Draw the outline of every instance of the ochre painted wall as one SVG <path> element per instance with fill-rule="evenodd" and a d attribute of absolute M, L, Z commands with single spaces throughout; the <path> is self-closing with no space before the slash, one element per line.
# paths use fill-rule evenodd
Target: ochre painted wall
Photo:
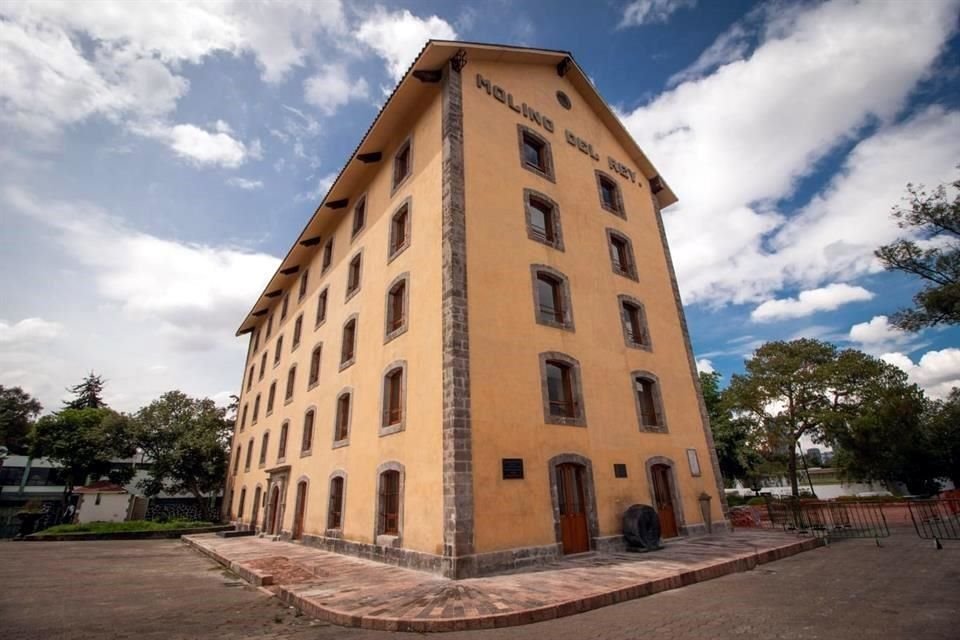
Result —
<path fill-rule="evenodd" d="M 577 453 L 592 460 L 601 535 L 619 535 L 622 512 L 633 503 L 653 503 L 644 463 L 654 455 L 672 459 L 686 525 L 703 522 L 697 498 L 703 491 L 711 495 L 715 522 L 722 515 L 668 269 L 653 208 L 649 183 L 569 82 L 559 76 L 553 66 L 510 65 L 471 60 L 464 72 L 467 239 L 476 551 L 481 552 L 556 542 L 547 464 L 558 453 Z M 580 361 L 587 428 L 544 424 L 538 354 L 558 350 Z M 575 333 L 535 323 L 530 264 L 546 264 L 565 274 L 570 281 Z M 523 194 L 524 187 L 541 191 L 559 204 L 565 251 L 561 252 L 527 238 Z M 640 432 L 630 371 L 647 369 L 659 377 L 669 433 Z M 556 184 L 520 167 L 517 124 L 529 126 L 551 143 Z M 617 294 L 628 294 L 644 302 L 653 346 L 652 353 L 625 347 Z M 639 282 L 612 273 L 605 230 L 609 226 L 631 238 L 639 272 Z M 478 73 L 512 94 L 515 105 L 525 102 L 552 119 L 555 129 L 551 134 L 476 85 Z M 626 221 L 600 208 L 595 168 L 614 175 L 624 196 Z M 525 480 L 501 480 L 501 458 L 524 458 Z M 565 140 L 566 128 L 590 143 L 601 158 L 596 161 Z M 640 186 L 608 169 L 607 155 L 633 169 Z M 692 478 L 685 453 L 687 448 L 697 449 L 702 476 Z M 562 109 L 555 94 L 560 88 L 571 97 L 572 110 Z M 613 463 L 627 463 L 628 479 L 614 479 Z"/>
<path fill-rule="evenodd" d="M 241 488 L 247 487 L 244 522 L 250 522 L 255 486 L 266 487 L 266 469 L 276 466 L 281 422 L 290 419 L 285 464 L 291 465 L 282 530 L 292 530 L 297 481 L 309 477 L 304 533 L 325 534 L 330 474 L 339 468 L 347 471 L 343 538 L 364 543 L 373 542 L 377 484 L 376 469 L 384 461 L 398 461 L 406 467 L 402 539 L 403 547 L 430 553 L 442 552 L 441 329 L 441 242 L 440 231 L 441 173 L 440 92 L 425 95 L 423 103 L 385 149 L 380 168 L 366 189 L 351 195 L 349 208 L 338 212 L 326 210 L 320 214 L 334 220 L 334 259 L 326 274 L 321 275 L 322 248 L 332 229 L 326 229 L 310 265 L 308 293 L 301 304 L 296 301 L 300 275 L 289 276 L 290 309 L 284 322 L 278 323 L 282 296 L 275 299 L 273 332 L 266 341 L 261 330 L 260 348 L 249 357 L 244 374 L 255 363 L 258 375 L 261 355 L 267 349 L 267 375 L 247 392 L 245 376 L 241 406 L 248 404 L 251 417 L 256 393 L 262 393 L 260 420 L 237 433 L 231 463 L 235 460 L 237 441 L 243 445 L 240 470 L 233 479 L 233 514 L 237 512 Z M 406 427 L 403 432 L 379 436 L 382 378 L 388 365 L 398 360 L 407 361 Z M 402 272 L 410 272 L 408 331 L 384 345 L 387 286 Z M 390 217 L 408 196 L 411 200 L 411 246 L 387 264 Z M 349 445 L 332 449 L 336 397 L 345 386 L 354 389 Z M 413 174 L 391 196 L 391 182 L 394 152 L 412 132 Z M 339 373 L 342 327 L 348 316 L 359 313 L 356 363 Z M 349 260 L 362 250 L 361 290 L 344 303 Z M 312 455 L 300 457 L 304 414 L 311 406 L 317 410 Z M 351 240 L 353 206 L 365 191 L 367 200 L 367 227 Z M 311 351 L 319 343 L 323 344 L 319 385 L 307 390 Z M 317 329 L 314 322 L 319 293 L 329 286 L 327 320 Z M 287 371 L 296 362 L 296 394 L 288 405 L 283 400 Z M 291 352 L 294 321 L 301 312 L 305 320 L 300 347 Z M 279 381 L 274 412 L 265 417 L 267 392 L 273 379 Z M 262 433 L 270 431 L 266 466 L 258 468 Z M 254 437 L 254 455 L 250 473 L 243 470 L 249 437 Z M 281 363 L 273 365 L 274 344 L 281 333 L 285 338 Z"/>

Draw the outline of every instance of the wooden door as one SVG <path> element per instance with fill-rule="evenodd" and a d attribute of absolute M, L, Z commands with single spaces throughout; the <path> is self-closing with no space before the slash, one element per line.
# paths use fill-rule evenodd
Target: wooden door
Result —
<path fill-rule="evenodd" d="M 652 465 L 651 471 L 654 492 L 655 506 L 659 518 L 662 538 L 670 538 L 678 536 L 678 532 L 673 502 L 671 471 L 669 466 L 661 464 Z"/>
<path fill-rule="evenodd" d="M 588 529 L 584 485 L 584 468 L 580 465 L 569 463 L 557 465 L 556 472 L 557 494 L 559 502 L 560 525 L 563 553 L 568 554 L 585 552 L 590 550 L 590 545 Z"/>
<path fill-rule="evenodd" d="M 269 511 L 268 534 L 275 535 L 279 533 L 278 518 L 279 512 L 280 492 L 279 487 L 275 486 L 272 492 L 269 507 Z"/>
<path fill-rule="evenodd" d="M 305 482 L 300 482 L 297 486 L 297 490 L 295 506 L 295 510 L 292 534 L 292 539 L 301 539 L 303 531 L 303 525 L 306 503 L 307 486 Z"/>

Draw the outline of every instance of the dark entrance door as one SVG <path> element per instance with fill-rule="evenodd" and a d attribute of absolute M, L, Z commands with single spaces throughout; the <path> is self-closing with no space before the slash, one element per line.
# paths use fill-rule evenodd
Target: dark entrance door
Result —
<path fill-rule="evenodd" d="M 561 539 L 564 554 L 585 552 L 590 550 L 584 486 L 584 466 L 572 463 L 566 463 L 556 466 L 556 481 L 559 504 Z"/>
<path fill-rule="evenodd" d="M 306 482 L 300 482 L 297 486 L 294 519 L 291 539 L 301 539 L 303 531 L 303 523 L 306 504 L 306 499 L 307 487 Z"/>
<path fill-rule="evenodd" d="M 272 491 L 269 506 L 268 534 L 275 535 L 279 532 L 279 524 L 278 519 L 279 513 L 280 491 L 279 487 L 275 486 Z"/>
<path fill-rule="evenodd" d="M 671 468 L 667 465 L 657 464 L 652 466 L 651 473 L 653 484 L 655 503 L 655 508 L 659 516 L 661 531 L 661 537 L 666 538 L 676 537 L 678 533 L 677 525 L 672 496 Z"/>

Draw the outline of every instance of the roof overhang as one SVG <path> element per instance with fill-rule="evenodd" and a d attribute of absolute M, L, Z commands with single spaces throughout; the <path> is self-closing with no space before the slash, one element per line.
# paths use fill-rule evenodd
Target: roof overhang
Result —
<path fill-rule="evenodd" d="M 426 44 L 385 103 L 358 145 L 319 204 L 238 329 L 237 336 L 249 333 L 276 302 L 269 294 L 287 288 L 298 276 L 299 268 L 311 259 L 325 235 L 350 208 L 340 204 L 353 198 L 378 169 L 378 164 L 370 159 L 381 153 L 394 136 L 396 128 L 405 120 L 405 115 L 414 108 L 431 92 L 438 90 L 439 84 L 424 79 L 432 77 L 429 72 L 443 69 L 447 62 L 461 51 L 466 51 L 467 59 L 523 64 L 546 64 L 555 66 L 562 65 L 564 74 L 612 133 L 647 179 L 659 179 L 658 200 L 663 208 L 676 202 L 677 198 L 611 108 L 603 99 L 569 52 L 504 45 L 451 41 L 431 40 Z"/>

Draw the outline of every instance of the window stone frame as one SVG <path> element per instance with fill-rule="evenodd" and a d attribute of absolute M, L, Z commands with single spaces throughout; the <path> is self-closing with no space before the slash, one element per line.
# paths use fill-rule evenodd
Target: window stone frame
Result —
<path fill-rule="evenodd" d="M 356 361 L 359 341 L 358 337 L 359 331 L 359 313 L 353 313 L 344 320 L 341 329 L 341 341 L 340 362 L 338 371 L 341 372 L 353 365 Z M 342 359 L 343 353 L 343 347 L 344 331 L 349 322 L 355 320 L 353 338 L 352 357 L 345 361 Z"/>
<path fill-rule="evenodd" d="M 582 374 L 580 364 L 578 360 L 567 354 L 555 351 L 548 351 L 539 353 L 539 368 L 543 415 L 545 424 L 568 426 L 587 427 L 586 413 L 582 385 Z M 548 361 L 556 361 L 566 364 L 571 368 L 572 382 L 571 387 L 577 415 L 570 417 L 552 415 L 550 411 L 550 402 L 546 368 Z"/>
<path fill-rule="evenodd" d="M 595 169 L 596 183 L 599 201 L 602 209 L 626 221 L 627 217 L 623 196 L 623 192 L 620 184 L 613 176 L 599 169 Z M 614 186 L 615 190 L 615 197 L 619 211 L 610 207 L 604 202 L 602 184 L 602 180 L 606 180 Z"/>
<path fill-rule="evenodd" d="M 276 378 L 272 380 L 270 387 L 268 387 L 267 401 L 265 409 L 265 417 L 268 417 L 273 414 L 276 404 L 276 386 L 278 381 Z M 271 397 L 271 389 L 272 391 L 272 400 Z"/>
<path fill-rule="evenodd" d="M 668 424 L 663 401 L 660 379 L 653 373 L 646 370 L 635 370 L 630 373 L 630 389 L 634 399 L 635 408 L 637 413 L 638 426 L 640 431 L 646 433 L 650 433 L 665 434 L 669 433 Z M 659 425 L 653 427 L 643 424 L 641 408 L 636 388 L 636 378 L 642 378 L 652 383 L 653 394 L 654 410 L 657 414 Z"/>
<path fill-rule="evenodd" d="M 265 348 L 261 356 L 261 365 L 258 377 L 258 382 L 264 379 L 267 367 L 266 366 L 269 355 L 269 347 L 265 347 Z"/>
<path fill-rule="evenodd" d="M 287 449 L 289 445 L 290 419 L 284 419 L 280 426 L 280 431 L 278 437 L 277 448 L 277 465 L 285 462 L 287 455 Z M 283 446 L 281 451 L 281 445 Z"/>
<path fill-rule="evenodd" d="M 413 134 L 409 134 L 397 147 L 392 156 L 391 169 L 391 186 L 390 197 L 392 198 L 397 192 L 402 187 L 409 181 L 414 172 L 414 159 Z M 405 147 L 409 149 L 408 162 L 408 170 L 405 176 L 399 181 L 396 180 L 396 166 L 397 158 Z"/>
<path fill-rule="evenodd" d="M 330 285 L 326 285 L 318 292 L 317 304 L 317 308 L 315 308 L 315 330 L 325 324 L 329 313 L 329 299 L 330 301 L 329 293 Z M 323 318 L 319 320 L 316 319 L 316 312 L 319 308 L 319 301 L 323 296 L 327 296 L 325 301 Z"/>
<path fill-rule="evenodd" d="M 259 417 L 259 411 L 261 404 L 261 397 L 262 393 L 258 392 L 255 397 L 254 404 L 254 409 L 252 413 L 252 417 L 251 426 L 257 424 Z"/>
<path fill-rule="evenodd" d="M 625 346 L 628 348 L 652 352 L 653 348 L 648 319 L 646 313 L 644 304 L 638 299 L 632 296 L 625 294 L 619 294 L 617 298 L 618 302 L 618 309 L 620 316 Z M 638 313 L 642 329 L 644 342 L 642 344 L 631 341 L 626 319 L 624 317 L 624 303 L 630 304 L 638 308 Z"/>
<path fill-rule="evenodd" d="M 303 339 L 303 313 L 301 312 L 294 320 L 294 327 L 292 331 L 291 346 L 291 353 L 295 352 L 299 347 Z M 297 324 L 299 321 L 299 332 L 297 329 Z"/>
<path fill-rule="evenodd" d="M 333 255 L 335 247 L 335 243 L 334 242 L 335 236 L 331 235 L 324 244 L 321 256 L 321 275 L 327 273 L 333 264 Z M 329 251 L 330 259 L 329 263 L 324 264 L 328 249 Z"/>
<path fill-rule="evenodd" d="M 613 273 L 619 276 L 624 277 L 637 282 L 639 281 L 638 272 L 638 267 L 631 239 L 623 232 L 608 226 L 605 231 L 607 242 L 607 251 Z M 629 255 L 630 264 L 630 268 L 629 272 L 625 272 L 618 269 L 612 257 L 613 239 L 615 238 L 624 241 Z"/>
<path fill-rule="evenodd" d="M 390 460 L 379 465 L 376 470 L 377 478 L 374 500 L 374 510 L 373 539 L 377 546 L 400 548 L 402 544 L 404 528 L 405 478 L 405 465 L 395 460 Z M 398 487 L 398 503 L 397 534 L 384 534 L 381 530 L 381 522 L 379 517 L 380 507 L 380 499 L 382 491 L 382 477 L 385 471 L 395 471 L 399 472 Z"/>
<path fill-rule="evenodd" d="M 570 289 L 569 278 L 555 268 L 542 264 L 534 264 L 530 266 L 533 304 L 536 324 L 564 330 L 571 332 L 575 332 L 572 298 Z M 538 277 L 541 273 L 557 280 L 560 288 L 561 301 L 563 305 L 563 312 L 564 322 L 560 323 L 555 321 L 542 319 L 539 312 L 538 287 Z"/>
<path fill-rule="evenodd" d="M 405 271 L 393 279 L 388 285 L 384 303 L 385 307 L 384 324 L 384 345 L 407 332 L 410 320 L 410 273 Z M 404 286 L 403 313 L 403 322 L 401 326 L 391 331 L 390 327 L 391 297 L 393 289 L 402 282 Z"/>
<path fill-rule="evenodd" d="M 354 389 L 350 386 L 345 386 L 337 394 L 335 398 L 334 414 L 333 419 L 334 421 L 332 439 L 332 449 L 337 449 L 349 445 L 352 428 L 352 417 L 354 405 Z M 346 425 L 346 437 L 337 440 L 338 430 L 338 424 L 340 400 L 345 395 L 349 395 L 348 410 Z"/>
<path fill-rule="evenodd" d="M 308 296 L 309 290 L 309 266 L 303 269 L 298 280 L 298 296 L 297 300 L 298 304 L 303 302 L 304 299 Z M 306 285 L 302 284 L 305 282 L 307 283 Z"/>
<path fill-rule="evenodd" d="M 378 435 L 381 437 L 404 431 L 406 423 L 407 413 L 408 366 L 407 361 L 402 359 L 392 362 L 384 368 L 381 377 L 380 412 Z M 387 425 L 384 420 L 387 403 L 387 396 L 386 379 L 388 374 L 392 373 L 397 369 L 401 369 L 401 382 L 400 399 L 402 415 L 399 423 L 391 425 Z"/>
<path fill-rule="evenodd" d="M 523 202 L 526 230 L 528 239 L 563 252 L 565 251 L 562 230 L 560 210 L 559 205 L 551 198 L 539 191 L 528 188 L 524 188 L 523 193 Z M 530 211 L 531 203 L 531 199 L 538 199 L 550 206 L 551 212 L 550 217 L 554 232 L 554 240 L 550 241 L 544 238 L 539 237 L 533 230 Z"/>
<path fill-rule="evenodd" d="M 261 449 L 260 454 L 258 457 L 258 462 L 257 469 L 264 469 L 267 463 L 269 444 L 270 429 L 268 427 L 261 436 Z"/>
<path fill-rule="evenodd" d="M 295 396 L 297 366 L 296 362 L 289 367 L 287 374 L 287 382 L 285 386 L 284 399 L 284 406 L 290 404 L 293 400 Z M 291 381 L 290 376 L 292 372 L 293 376 L 293 380 Z"/>
<path fill-rule="evenodd" d="M 359 293 L 362 287 L 363 267 L 363 248 L 361 248 L 351 257 L 348 263 L 347 278 L 344 303 L 349 302 L 353 297 Z M 356 287 L 351 290 L 350 287 L 350 279 L 352 272 L 354 260 L 359 260 L 359 264 Z"/>
<path fill-rule="evenodd" d="M 314 388 L 319 384 L 322 367 L 323 341 L 315 343 L 310 353 L 310 361 L 307 367 L 307 390 L 308 392 Z M 311 373 L 313 356 L 319 348 L 320 352 L 320 360 L 317 371 L 317 379 L 312 381 L 310 378 Z"/>
<path fill-rule="evenodd" d="M 308 457 L 311 456 L 315 445 L 317 435 L 318 413 L 317 409 L 315 405 L 310 405 L 303 411 L 303 419 L 301 422 L 301 427 L 300 458 Z M 311 437 L 310 442 L 310 447 L 306 449 L 303 448 L 304 434 L 304 429 L 306 417 L 312 410 L 313 414 L 313 420 Z"/>
<path fill-rule="evenodd" d="M 282 333 L 277 336 L 276 345 L 275 343 L 274 353 L 273 368 L 278 367 L 282 359 L 283 351 L 283 335 Z"/>
<path fill-rule="evenodd" d="M 518 148 L 520 156 L 520 164 L 523 169 L 530 172 L 555 184 L 556 183 L 555 168 L 552 151 L 552 145 L 546 138 L 533 129 L 522 124 L 518 123 L 517 126 L 518 144 Z M 542 144 L 544 151 L 545 171 L 542 171 L 537 168 L 530 166 L 524 159 L 524 135 L 528 135 Z"/>
<path fill-rule="evenodd" d="M 412 196 L 407 196 L 399 205 L 395 207 L 390 217 L 389 230 L 388 229 L 387 264 L 389 264 L 406 250 L 411 245 L 412 231 Z M 405 206 L 407 210 L 407 221 L 405 238 L 404 243 L 394 249 L 394 221 L 396 217 Z"/>
<path fill-rule="evenodd" d="M 328 478 L 327 489 L 327 506 L 325 524 L 325 536 L 331 538 L 342 538 L 345 525 L 347 496 L 348 476 L 348 472 L 340 467 L 331 472 Z M 337 478 L 341 478 L 343 482 L 343 486 L 341 494 L 340 514 L 340 526 L 337 528 L 330 528 L 330 507 L 331 489 L 333 480 Z"/>
<path fill-rule="evenodd" d="M 356 240 L 357 237 L 360 236 L 367 227 L 369 210 L 367 193 L 364 193 L 356 199 L 356 203 L 352 210 L 352 214 L 350 232 L 350 239 L 351 243 Z M 358 228 L 355 226 L 356 222 L 356 212 L 362 203 L 364 210 L 364 217 L 362 225 Z"/>

